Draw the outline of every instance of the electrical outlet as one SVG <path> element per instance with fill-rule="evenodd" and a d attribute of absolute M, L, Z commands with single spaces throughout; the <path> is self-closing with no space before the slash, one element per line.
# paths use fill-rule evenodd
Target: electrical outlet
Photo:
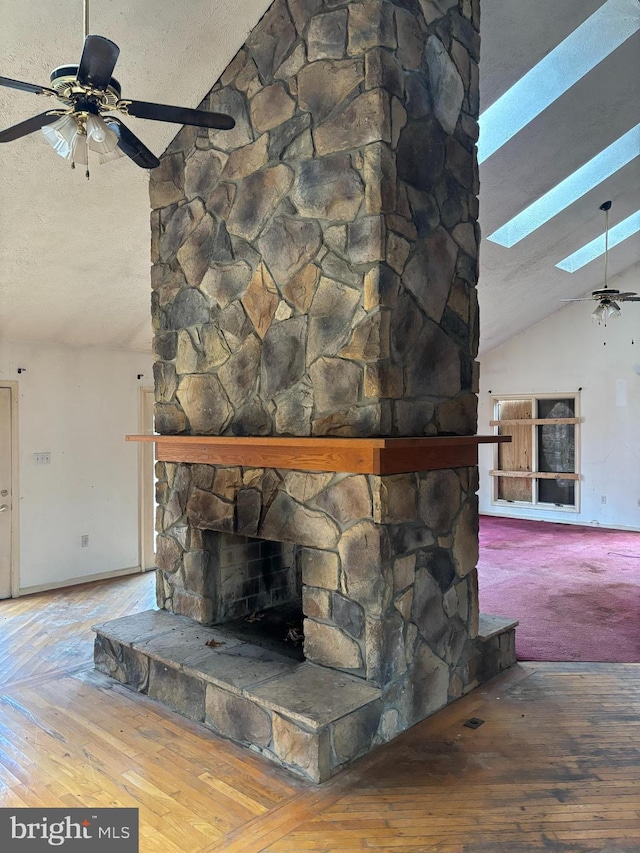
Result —
<path fill-rule="evenodd" d="M 35 464 L 50 464 L 51 459 L 50 458 L 50 452 L 34 452 L 34 458 Z"/>
<path fill-rule="evenodd" d="M 87 535 L 82 535 L 81 538 L 81 547 L 88 547 L 89 545 L 89 536 Z"/>
<path fill-rule="evenodd" d="M 601 495 L 601 504 L 606 504 L 607 502 L 607 500 L 606 495 Z"/>

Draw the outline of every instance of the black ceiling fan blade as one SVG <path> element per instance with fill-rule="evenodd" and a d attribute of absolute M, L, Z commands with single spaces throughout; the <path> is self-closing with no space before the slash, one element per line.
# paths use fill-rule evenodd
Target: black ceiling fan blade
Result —
<path fill-rule="evenodd" d="M 111 116 L 105 117 L 105 121 L 118 136 L 118 147 L 141 168 L 152 169 L 157 168 L 160 164 L 159 160 L 119 119 Z"/>
<path fill-rule="evenodd" d="M 57 93 L 52 89 L 35 84 L 16 80 L 5 77 L 0 77 L 0 85 L 36 94 L 43 94 L 52 95 L 57 97 Z"/>
<path fill-rule="evenodd" d="M 616 297 L 617 300 L 626 300 L 633 297 L 638 297 L 638 294 L 635 292 L 620 292 Z"/>
<path fill-rule="evenodd" d="M 153 103 L 144 101 L 126 101 L 121 102 L 126 108 L 129 115 L 139 118 L 168 122 L 185 125 L 191 125 L 223 130 L 231 130 L 235 125 L 235 120 L 230 116 L 226 114 Z"/>
<path fill-rule="evenodd" d="M 55 122 L 63 113 L 57 113 L 45 112 L 28 119 L 20 123 L 10 127 L 0 133 L 0 143 L 9 142 L 30 134 L 40 129 L 46 125 Z"/>
<path fill-rule="evenodd" d="M 621 301 L 633 301 L 640 302 L 640 296 L 639 296 L 633 295 L 635 296 L 628 296 L 621 299 Z"/>
<path fill-rule="evenodd" d="M 120 52 L 119 47 L 110 40 L 100 36 L 88 35 L 85 39 L 84 46 L 77 74 L 78 82 L 82 85 L 86 85 L 103 92 L 108 86 Z"/>

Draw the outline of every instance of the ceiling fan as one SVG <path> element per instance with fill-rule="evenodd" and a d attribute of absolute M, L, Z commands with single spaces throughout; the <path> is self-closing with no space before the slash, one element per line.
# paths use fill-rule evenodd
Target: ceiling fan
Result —
<path fill-rule="evenodd" d="M 609 214 L 612 205 L 612 201 L 606 201 L 598 208 L 605 213 L 605 241 L 604 264 L 604 287 L 594 291 L 587 297 L 560 300 L 560 302 L 598 301 L 598 304 L 590 316 L 600 324 L 621 315 L 620 302 L 640 301 L 640 296 L 634 292 L 624 292 L 608 287 L 607 279 L 608 267 L 608 248 Z"/>
<path fill-rule="evenodd" d="M 120 51 L 116 44 L 105 37 L 88 34 L 88 0 L 84 0 L 84 45 L 79 65 L 65 65 L 55 68 L 50 74 L 50 88 L 5 77 L 0 77 L 0 85 L 56 99 L 60 103 L 48 110 L 0 132 L 0 142 L 9 142 L 40 130 L 57 153 L 71 162 L 72 168 L 77 164 L 86 165 L 88 178 L 88 151 L 92 149 L 98 156 L 101 163 L 126 155 L 142 168 L 153 169 L 160 165 L 160 161 L 122 121 L 117 114 L 152 120 L 224 130 L 231 130 L 235 125 L 234 119 L 226 114 L 121 98 L 121 86 L 112 75 Z"/>

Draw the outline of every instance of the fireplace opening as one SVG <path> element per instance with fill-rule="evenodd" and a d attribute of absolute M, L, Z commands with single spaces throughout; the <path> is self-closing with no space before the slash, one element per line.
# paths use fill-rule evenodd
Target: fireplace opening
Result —
<path fill-rule="evenodd" d="M 304 636 L 303 631 L 303 615 L 301 602 L 294 602 L 283 605 L 277 606 L 225 623 L 225 631 L 241 640 L 291 658 L 295 660 L 304 661 L 305 657 L 303 647 Z"/>
<path fill-rule="evenodd" d="M 297 660 L 304 660 L 303 636 L 302 581 L 296 558 L 296 545 L 213 531 L 203 531 L 204 548 L 209 552 L 209 569 L 214 587 L 219 591 L 217 598 L 218 611 L 214 619 L 214 624 L 224 624 L 225 629 L 242 640 Z"/>

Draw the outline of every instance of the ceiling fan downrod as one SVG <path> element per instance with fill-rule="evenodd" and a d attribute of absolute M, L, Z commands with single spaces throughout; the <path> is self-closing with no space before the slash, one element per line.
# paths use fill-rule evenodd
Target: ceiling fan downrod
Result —
<path fill-rule="evenodd" d="M 613 202 L 609 200 L 600 205 L 600 209 L 605 213 L 605 241 L 604 264 L 604 289 L 608 288 L 607 280 L 608 270 L 608 242 L 609 220 L 609 212 Z"/>

